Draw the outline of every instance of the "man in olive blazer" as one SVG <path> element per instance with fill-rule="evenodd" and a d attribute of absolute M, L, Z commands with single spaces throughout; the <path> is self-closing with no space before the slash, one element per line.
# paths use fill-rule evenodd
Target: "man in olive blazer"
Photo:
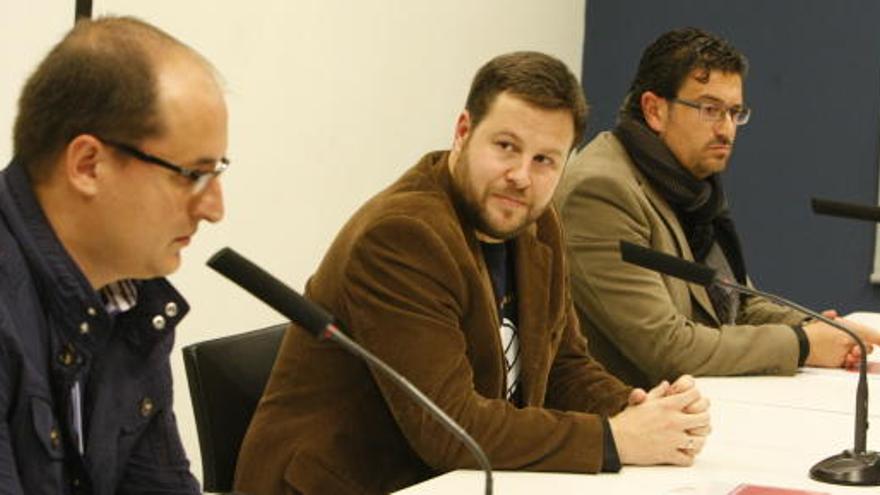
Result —
<path fill-rule="evenodd" d="M 743 102 L 742 81 L 746 71 L 745 57 L 723 40 L 701 30 L 690 28 L 665 33 L 646 49 L 615 130 L 601 133 L 572 160 L 557 191 L 556 201 L 563 218 L 574 300 L 593 355 L 625 382 L 644 387 L 683 373 L 698 375 L 793 374 L 800 365 L 839 366 L 856 361 L 857 349 L 846 335 L 820 322 L 806 322 L 803 315 L 760 298 L 695 285 L 622 262 L 618 242 L 625 240 L 717 269 L 721 275 L 748 285 L 749 281 L 738 238 L 726 204 L 718 173 L 726 167 L 738 126 L 747 123 L 750 112 Z M 877 342 L 877 334 L 856 326 L 870 344 Z"/>
<path fill-rule="evenodd" d="M 721 325 L 704 287 L 626 263 L 620 257 L 619 240 L 627 240 L 690 261 L 694 258 L 675 213 L 632 163 L 621 143 L 611 132 L 602 132 L 571 164 L 557 193 L 566 229 L 571 268 L 572 289 L 582 328 L 589 338 L 591 354 L 625 382 L 643 386 L 685 372 L 697 375 L 773 374 L 793 374 L 798 367 L 798 340 L 791 327 L 802 322 L 804 316 L 757 297 L 745 296 L 736 325 Z"/>
<path fill-rule="evenodd" d="M 649 391 L 628 388 L 589 358 L 571 302 L 558 215 L 548 206 L 587 111 L 577 80 L 559 60 L 529 51 L 499 56 L 478 71 L 466 109 L 458 119 L 452 151 L 430 152 L 391 186 L 366 203 L 342 229 L 307 287 L 306 295 L 332 312 L 349 335 L 404 375 L 475 437 L 496 469 L 585 472 L 616 471 L 622 464 L 691 463 L 708 433 L 708 405 L 688 377 Z M 243 444 L 237 468 L 236 489 L 262 495 L 293 493 L 369 494 L 390 492 L 451 469 L 478 467 L 470 452 L 389 380 L 331 342 L 317 341 L 296 328 L 287 333 L 265 392 Z M 505 252 L 506 261 L 497 265 L 491 253 Z M 498 291 L 500 285 L 516 289 Z"/>

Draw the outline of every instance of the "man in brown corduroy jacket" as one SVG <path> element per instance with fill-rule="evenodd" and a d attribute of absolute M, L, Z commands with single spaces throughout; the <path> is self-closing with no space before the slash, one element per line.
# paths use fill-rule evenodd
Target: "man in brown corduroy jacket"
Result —
<path fill-rule="evenodd" d="M 620 470 L 620 464 L 691 463 L 702 446 L 709 427 L 708 403 L 686 377 L 647 392 L 624 385 L 589 358 L 571 302 L 558 215 L 548 205 L 571 151 L 582 131 L 587 107 L 578 82 L 562 62 L 537 52 L 518 52 L 494 58 L 477 73 L 465 108 L 457 120 L 452 150 L 428 153 L 396 182 L 365 204 L 343 228 L 308 285 L 306 295 L 332 312 L 349 335 L 411 380 L 475 438 L 496 469 L 595 473 Z M 391 492 L 448 470 L 477 467 L 469 452 L 395 385 L 334 344 L 316 340 L 294 328 L 286 336 L 265 393 L 244 442 L 237 467 L 236 489 L 260 495 L 303 493 L 363 494 Z"/>

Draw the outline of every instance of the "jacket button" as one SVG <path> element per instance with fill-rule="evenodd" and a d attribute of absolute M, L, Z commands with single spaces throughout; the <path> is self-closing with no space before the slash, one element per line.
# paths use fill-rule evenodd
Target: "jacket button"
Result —
<path fill-rule="evenodd" d="M 166 325 L 166 321 L 164 317 L 160 315 L 157 315 L 153 317 L 152 322 L 153 328 L 156 330 L 162 330 L 164 329 Z"/>
<path fill-rule="evenodd" d="M 165 315 L 171 318 L 177 316 L 178 312 L 178 307 L 176 303 L 174 302 L 170 302 L 165 305 L 164 312 L 165 310 Z"/>
<path fill-rule="evenodd" d="M 76 360 L 76 355 L 71 349 L 66 349 L 59 354 L 58 358 L 60 363 L 65 366 L 71 366 Z"/>
<path fill-rule="evenodd" d="M 148 417 L 152 413 L 154 406 L 152 399 L 148 397 L 141 400 L 140 407 L 140 414 L 144 417 Z"/>
<path fill-rule="evenodd" d="M 90 327 L 88 323 L 89 322 L 82 322 L 79 326 L 79 333 L 82 335 L 87 335 L 90 331 Z"/>
<path fill-rule="evenodd" d="M 96 316 L 97 312 L 95 308 L 93 307 L 88 307 L 86 311 L 88 315 L 93 317 Z"/>
<path fill-rule="evenodd" d="M 49 435 L 51 446 L 57 450 L 60 446 L 60 442 L 61 438 L 59 430 L 54 426 L 50 431 Z"/>

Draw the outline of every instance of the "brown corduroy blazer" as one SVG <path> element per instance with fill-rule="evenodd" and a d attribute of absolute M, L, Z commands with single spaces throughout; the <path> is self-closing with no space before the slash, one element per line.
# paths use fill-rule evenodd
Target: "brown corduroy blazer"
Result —
<path fill-rule="evenodd" d="M 554 198 L 563 220 L 574 301 L 593 356 L 620 378 L 636 386 L 649 387 L 664 379 L 672 380 L 685 373 L 699 375 L 790 374 L 796 372 L 799 350 L 797 338 L 790 326 L 802 322 L 804 316 L 758 297 L 745 296 L 735 325 L 720 325 L 704 287 L 653 272 L 621 261 L 618 241 L 625 240 L 691 261 L 693 256 L 680 223 L 671 207 L 639 172 L 619 140 L 611 132 L 602 132 L 570 162 Z"/>
<path fill-rule="evenodd" d="M 332 312 L 353 338 L 408 378 L 469 432 L 484 449 L 495 469 L 596 472 L 603 466 L 603 416 L 613 415 L 624 407 L 630 390 L 587 356 L 587 344 L 581 334 L 570 298 L 557 214 L 551 209 L 515 241 L 522 391 L 526 407 L 518 408 L 502 398 L 505 385 L 497 310 L 488 275 L 474 231 L 456 205 L 445 152 L 430 153 L 392 185 L 364 205 L 342 229 L 307 287 L 306 295 Z M 236 488 L 253 494 L 316 493 L 348 494 L 382 493 L 398 489 L 448 470 L 478 467 L 470 453 L 396 386 L 333 343 L 316 340 L 294 326 L 285 337 L 265 393 L 252 422 L 239 457 Z"/>

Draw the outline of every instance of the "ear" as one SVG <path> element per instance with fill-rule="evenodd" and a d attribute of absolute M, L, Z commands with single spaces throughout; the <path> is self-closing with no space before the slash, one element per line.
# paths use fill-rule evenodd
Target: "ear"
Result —
<path fill-rule="evenodd" d="M 652 92 L 646 91 L 641 96 L 640 101 L 643 114 L 646 123 L 651 129 L 658 133 L 662 133 L 665 129 L 668 116 L 668 101 Z"/>
<path fill-rule="evenodd" d="M 463 110 L 457 120 L 455 128 L 453 146 L 453 151 L 457 152 L 461 152 L 465 142 L 469 136 L 472 129 L 472 125 L 470 115 L 467 110 Z"/>
<path fill-rule="evenodd" d="M 60 172 L 71 188 L 87 196 L 94 196 L 98 191 L 99 184 L 98 180 L 104 164 L 109 157 L 110 150 L 100 141 L 92 135 L 82 134 L 77 136 L 68 143 L 61 157 Z"/>

